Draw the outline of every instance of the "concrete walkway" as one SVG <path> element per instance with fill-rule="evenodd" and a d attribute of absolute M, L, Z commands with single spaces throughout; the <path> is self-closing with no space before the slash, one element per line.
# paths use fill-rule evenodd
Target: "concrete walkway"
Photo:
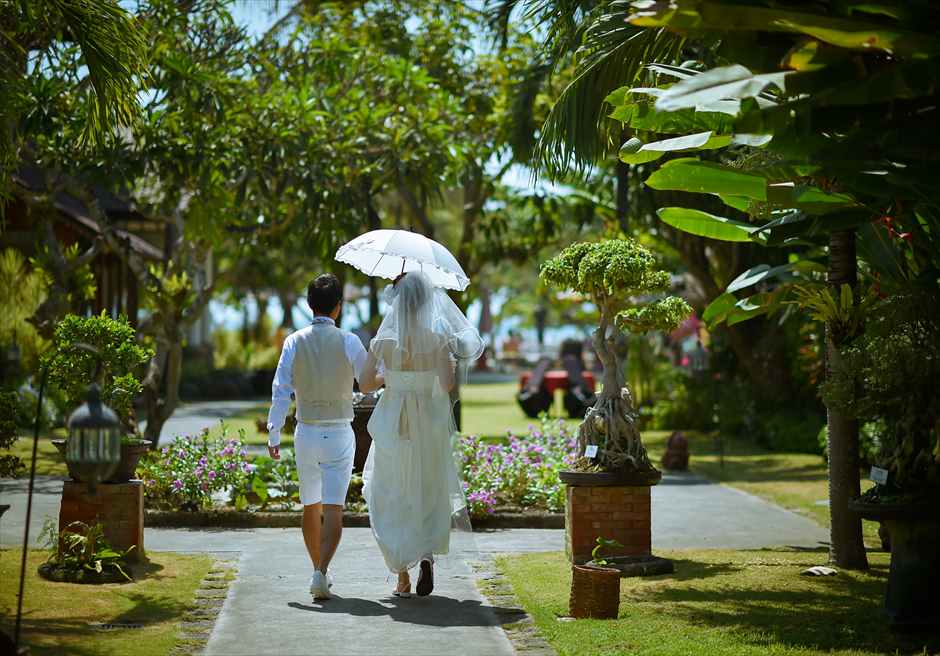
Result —
<path fill-rule="evenodd" d="M 336 579 L 334 600 L 313 603 L 307 591 L 310 568 L 299 529 L 150 529 L 146 531 L 145 548 L 152 551 L 231 552 L 239 554 L 238 573 L 207 646 L 206 653 L 229 656 L 265 654 L 334 654 L 483 655 L 506 656 L 515 653 L 500 625 L 518 620 L 518 610 L 494 607 L 479 595 L 471 568 L 461 559 L 437 570 L 435 594 L 427 598 L 397 599 L 390 595 L 395 580 L 389 576 L 368 528 L 348 528 L 331 569 Z M 652 491 L 653 550 L 681 548 L 755 548 L 781 545 L 815 547 L 826 543 L 828 532 L 810 520 L 752 496 L 691 474 L 669 475 Z M 474 559 L 497 553 L 563 550 L 563 530 L 511 529 L 475 533 L 476 549 Z M 13 506 L 0 522 L 0 546 L 9 547 L 21 544 L 25 513 L 25 480 L 0 480 L 0 500 Z M 34 545 L 44 517 L 56 517 L 62 482 L 44 477 L 37 482 L 31 536 Z"/>

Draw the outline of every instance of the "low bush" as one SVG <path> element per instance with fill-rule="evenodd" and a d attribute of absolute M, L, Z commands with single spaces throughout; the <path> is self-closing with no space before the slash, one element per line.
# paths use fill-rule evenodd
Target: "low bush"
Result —
<path fill-rule="evenodd" d="M 825 418 L 812 412 L 801 412 L 791 411 L 771 414 L 761 420 L 760 425 L 759 441 L 764 446 L 773 451 L 785 452 L 818 454 L 822 453 L 818 438 L 820 429 L 825 427 Z"/>
<path fill-rule="evenodd" d="M 79 521 L 73 522 L 60 534 L 55 520 L 50 518 L 45 523 L 40 538 L 50 553 L 47 561 L 40 566 L 39 573 L 49 580 L 82 583 L 106 583 L 132 580 L 127 573 L 127 555 L 133 547 L 124 551 L 113 549 L 104 536 L 101 522 L 90 525 Z"/>
<path fill-rule="evenodd" d="M 282 450 L 280 460 L 275 460 L 268 456 L 256 457 L 248 467 L 247 473 L 240 487 L 233 489 L 230 502 L 240 511 L 252 506 L 261 510 L 278 509 L 289 509 L 295 503 L 299 503 L 299 482 L 294 452 L 292 450 Z"/>

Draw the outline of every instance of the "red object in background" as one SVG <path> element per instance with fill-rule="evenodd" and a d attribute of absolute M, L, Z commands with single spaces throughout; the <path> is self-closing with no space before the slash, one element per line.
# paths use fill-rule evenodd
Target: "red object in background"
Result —
<path fill-rule="evenodd" d="M 552 394 L 557 390 L 567 390 L 569 386 L 569 380 L 568 373 L 564 370 L 549 370 L 544 377 L 544 383 L 547 390 Z M 593 392 L 596 388 L 596 381 L 594 376 L 590 371 L 585 371 L 582 375 L 585 382 Z M 520 390 L 525 388 L 531 376 L 531 372 L 525 372 L 520 375 Z"/>

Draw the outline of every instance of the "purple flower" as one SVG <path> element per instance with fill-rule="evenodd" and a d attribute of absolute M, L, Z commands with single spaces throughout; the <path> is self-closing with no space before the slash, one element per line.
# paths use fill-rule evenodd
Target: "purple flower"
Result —
<path fill-rule="evenodd" d="M 198 466 L 205 467 L 207 464 L 207 460 L 205 456 L 204 456 L 202 457 L 201 457 L 198 464 L 200 465 Z"/>
<path fill-rule="evenodd" d="M 214 480 L 216 476 L 216 474 L 215 470 L 211 470 L 208 472 L 208 476 L 209 480 Z"/>
<path fill-rule="evenodd" d="M 240 452 L 240 454 L 242 457 L 246 457 L 248 454 L 248 452 L 246 448 L 242 448 Z"/>
<path fill-rule="evenodd" d="M 235 462 L 231 461 L 228 462 L 224 464 L 227 470 L 232 470 L 235 468 L 236 464 Z"/>
<path fill-rule="evenodd" d="M 183 488 L 183 484 L 181 480 L 177 479 L 173 481 L 173 487 L 175 491 L 179 491 Z"/>
<path fill-rule="evenodd" d="M 186 455 L 186 454 L 185 450 L 181 449 L 180 448 L 177 452 L 177 456 L 180 458 L 184 458 Z"/>

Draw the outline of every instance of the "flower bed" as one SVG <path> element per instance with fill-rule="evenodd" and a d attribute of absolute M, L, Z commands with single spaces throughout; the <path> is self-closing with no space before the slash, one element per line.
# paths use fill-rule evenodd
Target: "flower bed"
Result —
<path fill-rule="evenodd" d="M 486 517 L 504 509 L 546 511 L 555 513 L 564 510 L 565 498 L 564 486 L 559 479 L 559 471 L 573 464 L 577 440 L 564 420 L 543 420 L 539 427 L 531 426 L 529 436 L 518 436 L 508 432 L 506 443 L 494 444 L 473 436 L 462 436 L 459 446 L 464 484 L 471 516 L 475 519 Z"/>
<path fill-rule="evenodd" d="M 209 523 L 245 522 L 238 514 L 245 511 L 265 515 L 299 509 L 297 469 L 292 450 L 283 450 L 279 462 L 267 456 L 249 456 L 241 438 L 230 438 L 223 426 L 222 437 L 211 439 L 206 431 L 198 437 L 178 437 L 172 444 L 146 456 L 137 470 L 145 485 L 149 526 L 155 521 L 165 525 L 191 520 L 174 519 L 167 514 L 176 511 L 190 512 L 204 518 L 218 514 Z M 577 439 L 563 420 L 545 421 L 539 427 L 531 426 L 528 436 L 509 434 L 503 443 L 493 443 L 474 436 L 460 436 L 457 449 L 471 516 L 480 525 L 501 526 L 500 516 L 513 525 L 526 522 L 519 517 L 525 514 L 537 515 L 535 525 L 555 526 L 558 513 L 564 509 L 564 486 L 559 479 L 559 471 L 571 465 Z M 347 496 L 346 510 L 350 517 L 368 511 L 362 495 L 362 477 L 354 473 Z"/>
<path fill-rule="evenodd" d="M 224 426 L 221 435 L 210 439 L 208 429 L 198 436 L 181 436 L 176 438 L 171 445 L 146 455 L 138 466 L 137 472 L 143 482 L 147 507 L 156 509 L 193 511 L 209 509 L 213 506 L 213 496 L 234 490 L 241 491 L 252 469 L 244 443 L 244 434 L 241 430 L 239 438 L 229 438 Z"/>

